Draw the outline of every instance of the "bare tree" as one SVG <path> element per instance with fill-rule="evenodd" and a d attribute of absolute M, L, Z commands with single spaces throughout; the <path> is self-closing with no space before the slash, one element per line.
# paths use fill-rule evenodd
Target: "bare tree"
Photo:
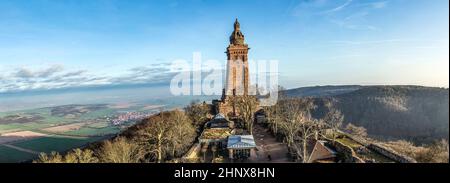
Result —
<path fill-rule="evenodd" d="M 310 119 L 310 111 L 314 106 L 312 102 L 308 100 L 300 99 L 291 99 L 287 100 L 280 101 L 280 113 L 278 114 L 280 119 L 280 124 L 279 122 L 280 129 L 284 135 L 286 139 L 287 145 L 290 147 L 294 142 L 295 138 L 298 134 L 301 129 L 303 123 L 304 123 Z"/>
<path fill-rule="evenodd" d="M 353 123 L 348 123 L 345 128 L 345 131 L 350 134 L 354 136 L 362 138 L 367 136 L 368 134 L 367 135 L 367 130 L 363 127 L 359 127 L 352 124 Z"/>
<path fill-rule="evenodd" d="M 447 140 L 443 139 L 442 140 L 436 141 L 433 143 L 427 146 L 428 151 L 426 153 L 422 158 L 424 162 L 437 163 L 448 163 L 449 161 L 449 144 Z"/>
<path fill-rule="evenodd" d="M 269 127 L 274 134 L 278 134 L 278 125 L 280 121 L 280 106 L 281 105 L 277 104 L 273 106 L 267 106 L 263 107 L 265 114 L 265 119 L 269 126 Z"/>
<path fill-rule="evenodd" d="M 172 157 L 178 157 L 176 156 L 185 152 L 191 143 L 195 140 L 196 134 L 194 126 L 193 127 L 192 122 L 189 118 L 183 111 L 176 110 L 171 113 L 171 114 L 168 120 L 172 127 L 169 131 L 170 143 L 172 151 Z"/>
<path fill-rule="evenodd" d="M 33 161 L 33 163 L 95 163 L 99 162 L 98 158 L 94 155 L 94 152 L 90 149 L 86 149 L 82 150 L 78 148 L 72 150 L 65 155 L 65 156 L 61 155 L 57 152 L 52 151 L 50 154 L 42 153 L 39 155 L 38 159 Z"/>
<path fill-rule="evenodd" d="M 279 101 L 283 101 L 286 100 L 286 97 L 284 93 L 285 91 L 284 87 L 278 86 L 278 100 L 276 104 L 272 106 L 264 106 L 263 109 L 265 113 L 266 121 L 268 123 L 270 128 L 274 134 L 278 134 L 279 126 L 280 120 L 281 122 L 281 117 L 283 116 L 282 112 L 282 107 Z"/>
<path fill-rule="evenodd" d="M 336 135 L 339 131 L 343 123 L 344 119 L 344 117 L 340 111 L 336 109 L 331 107 L 331 108 L 324 118 L 323 120 L 333 131 L 332 136 L 332 140 L 335 141 L 336 137 Z"/>
<path fill-rule="evenodd" d="M 301 161 L 305 163 L 307 162 L 309 156 L 308 149 L 309 143 L 315 138 L 317 138 L 319 132 L 320 134 L 322 127 L 321 123 L 317 120 L 313 119 L 311 115 L 311 111 L 316 107 L 314 104 L 312 99 L 306 98 L 300 98 L 296 99 L 290 99 L 279 101 L 280 109 L 279 107 L 280 112 L 276 115 L 279 115 L 280 123 L 279 121 L 280 133 L 285 136 L 285 140 L 289 148 L 296 156 L 300 157 Z"/>
<path fill-rule="evenodd" d="M 431 144 L 423 146 L 416 146 L 412 143 L 404 140 L 393 141 L 381 143 L 385 146 L 392 149 L 401 154 L 409 156 L 422 163 L 449 163 L 449 146 L 448 141 L 443 139 L 444 140 L 436 141 Z"/>
<path fill-rule="evenodd" d="M 135 143 L 129 140 L 124 137 L 118 137 L 118 138 L 111 140 L 105 141 L 102 145 L 99 152 L 98 151 L 98 155 L 101 161 L 107 163 L 137 163 L 142 161 L 144 157 L 144 153 L 142 147 Z"/>
<path fill-rule="evenodd" d="M 298 105 L 296 105 L 295 101 L 291 100 L 293 101 L 283 101 L 282 108 L 283 112 L 279 114 L 280 122 L 279 121 L 280 132 L 284 135 L 286 143 L 287 143 L 288 147 L 292 147 L 294 143 L 295 138 L 297 135 L 300 129 L 299 116 L 302 116 L 302 112 Z"/>
<path fill-rule="evenodd" d="M 211 111 L 210 105 L 209 107 L 208 104 L 204 103 L 199 103 L 195 101 L 192 101 L 189 105 L 184 108 L 185 111 L 187 116 L 192 120 L 193 125 L 197 128 L 202 127 L 205 122 L 209 119 L 209 115 Z"/>
<path fill-rule="evenodd" d="M 63 158 L 58 152 L 53 151 L 49 154 L 44 153 L 40 153 L 38 159 L 33 161 L 35 163 L 64 163 L 64 159 Z"/>
<path fill-rule="evenodd" d="M 253 131 L 254 117 L 258 106 L 258 102 L 255 96 L 247 95 L 243 95 L 241 96 L 235 96 L 236 102 L 236 106 L 238 110 L 240 116 L 244 123 L 245 128 L 249 131 L 251 135 Z"/>
<path fill-rule="evenodd" d="M 149 160 L 152 161 L 153 159 L 160 164 L 165 159 L 165 155 L 167 151 L 167 145 L 170 141 L 170 137 L 168 136 L 171 126 L 171 125 L 165 116 L 164 112 L 161 113 L 148 119 L 145 123 L 145 126 L 136 133 L 139 133 L 135 137 L 137 141 L 145 147 L 145 150 Z"/>
<path fill-rule="evenodd" d="M 65 163 L 95 163 L 99 162 L 99 159 L 94 155 L 94 151 L 93 151 L 90 149 L 86 149 L 82 150 L 78 148 L 76 148 L 64 156 L 64 159 Z"/>
<path fill-rule="evenodd" d="M 185 153 L 195 139 L 196 135 L 195 129 L 193 126 L 192 122 L 185 112 L 178 110 L 167 112 L 161 112 L 160 114 L 153 116 L 134 127 L 132 131 L 128 136 L 133 137 L 134 140 L 144 147 L 146 159 L 147 161 L 160 163 L 169 158 L 175 158 Z"/>
<path fill-rule="evenodd" d="M 306 120 L 302 122 L 301 123 L 298 138 L 300 139 L 298 139 L 301 145 L 302 145 L 301 148 L 296 148 L 300 150 L 302 150 L 298 154 L 303 163 L 307 163 L 307 159 L 308 160 L 310 155 L 308 151 L 308 146 L 310 142 L 313 138 L 318 132 L 319 129 L 318 128 L 317 123 L 307 118 L 306 119 Z"/>

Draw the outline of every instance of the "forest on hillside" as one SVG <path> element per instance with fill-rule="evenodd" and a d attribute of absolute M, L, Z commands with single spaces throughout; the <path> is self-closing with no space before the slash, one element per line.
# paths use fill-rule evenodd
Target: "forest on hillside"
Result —
<path fill-rule="evenodd" d="M 440 139 L 448 139 L 449 129 L 449 90 L 444 88 L 440 88 L 416 86 L 366 86 L 356 90 L 353 85 L 348 91 L 337 95 L 328 95 L 319 93 L 315 93 L 315 99 L 318 106 L 315 113 L 318 118 L 325 113 L 327 101 L 330 101 L 333 106 L 343 113 L 344 117 L 344 123 L 350 123 L 367 128 L 369 136 L 384 140 L 391 140 L 402 139 L 407 140 L 419 145 L 424 143 L 427 144 Z M 293 93 L 291 89 L 289 97 L 300 96 L 305 96 L 300 93 Z M 314 89 L 316 91 L 329 93 L 329 86 L 325 89 Z M 341 86 L 339 89 L 343 90 Z"/>

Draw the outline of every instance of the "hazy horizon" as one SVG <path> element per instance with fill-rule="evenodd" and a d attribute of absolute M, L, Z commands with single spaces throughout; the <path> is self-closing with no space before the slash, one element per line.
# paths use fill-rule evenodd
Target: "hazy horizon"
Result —
<path fill-rule="evenodd" d="M 133 86 L 114 86 L 116 87 L 105 86 L 81 88 L 63 89 L 56 89 L 48 90 L 5 93 L 0 93 L 0 112 L 8 112 L 25 110 L 76 104 L 78 105 L 89 104 L 132 104 L 157 104 L 161 105 L 174 103 L 175 99 L 182 101 L 180 106 L 184 105 L 193 100 L 204 100 L 208 102 L 213 99 L 219 99 L 220 96 L 195 95 L 191 96 L 175 96 L 170 93 L 169 85 L 153 86 L 147 86 L 135 85 Z M 293 89 L 307 87 L 336 86 L 346 86 L 344 85 L 312 85 L 310 86 L 305 86 L 286 88 L 287 89 Z M 358 85 L 361 86 L 380 86 L 378 85 Z"/>

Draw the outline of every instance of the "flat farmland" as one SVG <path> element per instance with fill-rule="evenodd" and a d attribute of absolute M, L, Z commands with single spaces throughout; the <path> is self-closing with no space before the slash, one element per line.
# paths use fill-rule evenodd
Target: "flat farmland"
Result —
<path fill-rule="evenodd" d="M 62 133 L 64 132 L 77 130 L 87 124 L 85 123 L 73 123 L 71 124 L 63 125 L 51 127 L 42 129 L 44 131 L 50 132 L 53 133 Z"/>
<path fill-rule="evenodd" d="M 114 134 L 118 133 L 120 130 L 120 128 L 115 126 L 107 126 L 109 127 L 100 128 L 84 127 L 77 130 L 69 131 L 68 131 L 63 134 L 67 135 L 84 136 L 100 136 Z"/>
<path fill-rule="evenodd" d="M 48 153 L 53 151 L 60 152 L 66 151 L 76 147 L 80 147 L 92 142 L 98 141 L 104 138 L 105 137 L 93 137 L 73 138 L 56 136 L 52 136 L 50 137 L 42 137 L 24 141 L 19 142 L 11 143 L 11 145 L 22 148 L 27 149 L 38 152 L 44 152 Z"/>
<path fill-rule="evenodd" d="M 36 138 L 40 137 L 47 136 L 47 134 L 40 133 L 29 131 L 20 131 L 16 132 L 6 133 L 0 135 L 0 144 L 8 143 L 16 141 L 20 141 L 28 139 Z"/>
<path fill-rule="evenodd" d="M 8 147 L 4 146 L 0 144 L 0 162 L 5 163 L 11 163 L 22 162 L 24 161 L 33 159 L 37 157 L 37 155 L 35 154 L 25 152 L 21 151 Z"/>
<path fill-rule="evenodd" d="M 149 105 L 137 105 L 131 104 L 123 105 L 91 104 L 81 105 L 75 104 L 73 105 L 67 105 L 16 111 L 0 112 L 0 163 L 5 162 L 21 162 L 37 158 L 38 152 L 44 152 L 48 153 L 53 151 L 60 152 L 64 152 L 71 149 L 87 145 L 87 144 L 105 139 L 115 134 L 119 133 L 122 129 L 135 123 L 135 121 L 124 121 L 121 123 L 113 125 L 112 121 L 129 112 L 151 112 L 150 108 L 144 108 Z"/>

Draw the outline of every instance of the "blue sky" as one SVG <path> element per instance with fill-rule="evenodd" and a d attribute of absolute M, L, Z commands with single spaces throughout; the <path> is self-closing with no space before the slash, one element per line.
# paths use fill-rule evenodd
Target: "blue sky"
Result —
<path fill-rule="evenodd" d="M 239 18 L 242 30 L 251 49 L 248 58 L 256 60 L 279 59 L 280 83 L 287 88 L 318 85 L 363 84 L 407 84 L 448 87 L 449 65 L 449 1 L 445 0 L 247 0 L 243 1 L 233 0 L 154 0 L 150 1 L 100 0 L 32 0 L 26 1 L 0 0 L 0 92 L 4 92 L 98 85 L 145 83 L 165 83 L 173 76 L 168 73 L 168 63 L 176 59 L 192 60 L 192 52 L 199 51 L 204 59 L 226 60 L 225 51 L 235 18 Z"/>

